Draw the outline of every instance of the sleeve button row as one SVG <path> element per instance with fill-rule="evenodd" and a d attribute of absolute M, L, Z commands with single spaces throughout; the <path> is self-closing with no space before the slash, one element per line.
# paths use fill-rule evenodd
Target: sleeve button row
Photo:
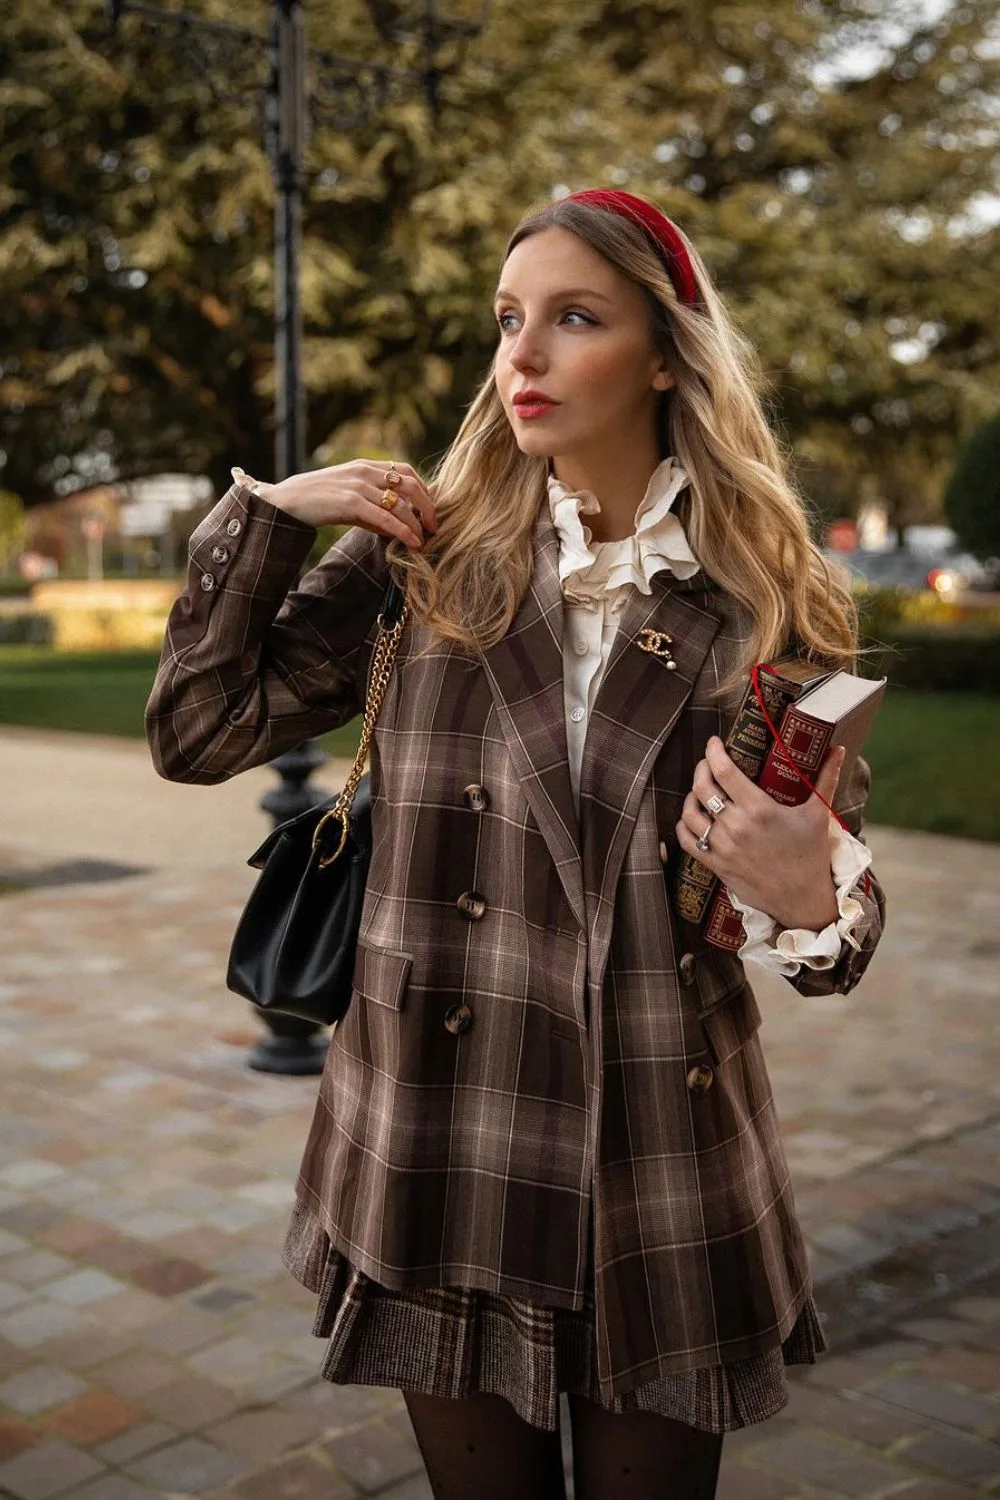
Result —
<path fill-rule="evenodd" d="M 229 559 L 230 554 L 227 547 L 220 545 L 213 547 L 212 554 L 213 561 L 219 564 L 225 564 Z"/>
<path fill-rule="evenodd" d="M 227 524 L 226 530 L 229 535 L 233 537 L 238 535 L 242 528 L 242 524 L 240 520 L 234 517 Z"/>

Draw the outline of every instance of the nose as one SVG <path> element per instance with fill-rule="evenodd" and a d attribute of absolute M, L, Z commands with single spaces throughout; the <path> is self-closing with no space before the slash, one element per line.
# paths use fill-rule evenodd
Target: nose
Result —
<path fill-rule="evenodd" d="M 547 360 L 541 338 L 529 325 L 525 324 L 520 331 L 510 350 L 509 358 L 512 367 L 520 373 L 536 372 L 545 369 Z"/>

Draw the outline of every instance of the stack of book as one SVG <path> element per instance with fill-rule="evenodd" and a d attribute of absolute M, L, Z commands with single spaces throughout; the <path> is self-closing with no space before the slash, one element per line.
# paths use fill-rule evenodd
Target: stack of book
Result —
<path fill-rule="evenodd" d="M 864 679 L 846 671 L 831 672 L 794 656 L 776 663 L 775 674 L 759 673 L 760 692 L 770 720 L 778 730 L 781 744 L 777 746 L 751 682 L 725 742 L 728 754 L 741 771 L 777 801 L 790 807 L 805 802 L 830 746 L 844 745 L 846 752 L 839 785 L 847 786 L 855 761 L 885 693 L 886 679 Z M 706 941 L 727 951 L 737 952 L 746 935 L 740 915 L 732 905 L 725 887 L 711 871 L 693 856 L 682 852 L 675 867 L 673 897 L 678 915 L 690 923 L 703 924 Z"/>

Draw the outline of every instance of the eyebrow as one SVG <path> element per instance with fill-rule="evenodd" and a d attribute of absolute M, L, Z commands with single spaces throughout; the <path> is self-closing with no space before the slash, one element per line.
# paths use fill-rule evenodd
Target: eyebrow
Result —
<path fill-rule="evenodd" d="M 570 300 L 576 298 L 585 298 L 594 299 L 606 302 L 611 302 L 611 298 L 591 288 L 579 287 L 558 290 L 550 294 L 547 300 L 551 301 Z M 493 300 L 495 304 L 503 300 L 517 301 L 518 299 L 507 288 L 499 287 Z"/>

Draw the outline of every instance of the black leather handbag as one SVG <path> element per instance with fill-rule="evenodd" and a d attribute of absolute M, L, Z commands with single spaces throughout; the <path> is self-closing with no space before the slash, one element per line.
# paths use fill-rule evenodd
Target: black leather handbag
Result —
<path fill-rule="evenodd" d="M 391 582 L 383 601 L 367 689 L 363 729 L 354 763 L 341 793 L 278 826 L 247 861 L 261 872 L 238 923 L 231 946 L 227 972 L 227 987 L 262 1008 L 329 1025 L 345 1015 L 351 999 L 356 948 L 372 846 L 370 777 L 361 772 L 392 669 L 407 612 L 401 590 Z"/>

